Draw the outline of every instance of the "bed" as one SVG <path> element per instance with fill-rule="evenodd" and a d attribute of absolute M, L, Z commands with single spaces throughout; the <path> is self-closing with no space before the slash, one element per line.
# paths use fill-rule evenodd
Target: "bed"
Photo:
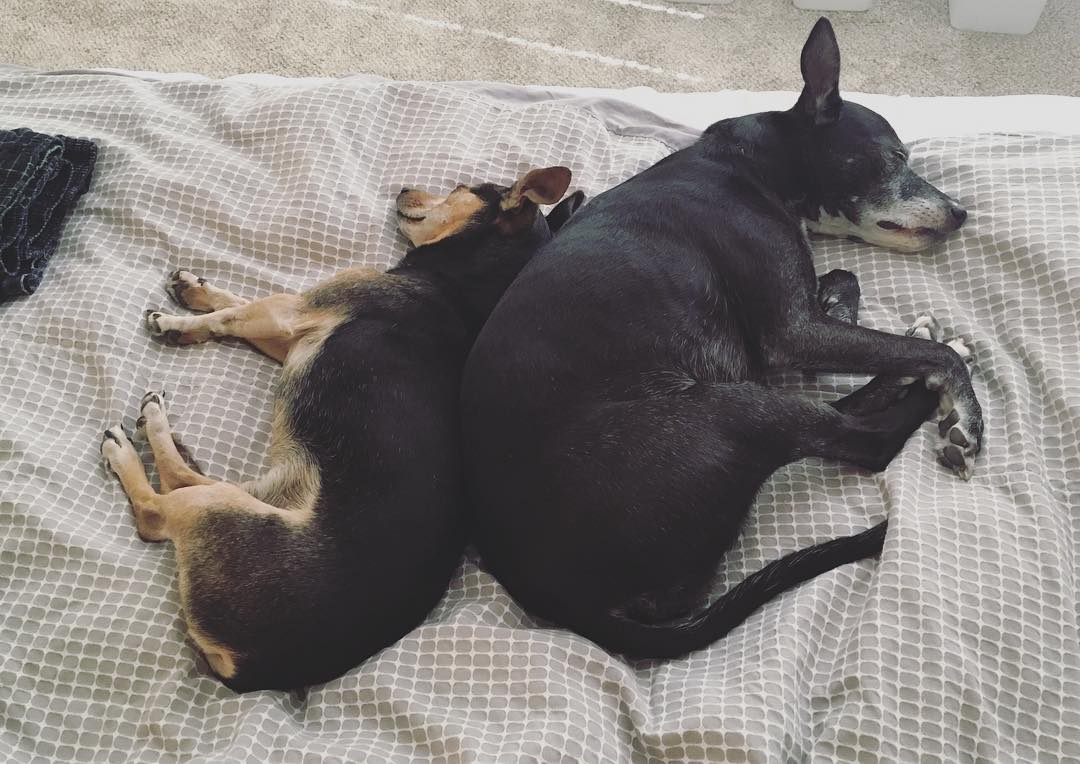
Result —
<path fill-rule="evenodd" d="M 235 695 L 211 678 L 185 639 L 171 547 L 138 541 L 124 496 L 97 452 L 103 427 L 120 419 L 131 430 L 139 396 L 149 385 L 165 386 L 176 431 L 210 475 L 238 482 L 264 469 L 274 364 L 234 341 L 177 349 L 152 342 L 139 323 L 144 308 L 168 305 L 161 285 L 170 268 L 185 266 L 248 297 L 304 288 L 348 265 L 389 266 L 404 250 L 389 204 L 402 184 L 446 188 L 463 181 L 509 179 L 528 166 L 567 164 L 577 186 L 594 195 L 680 147 L 715 118 L 790 105 L 795 94 L 734 92 L 692 95 L 513 87 L 486 83 L 399 83 L 358 76 L 332 80 L 245 76 L 223 80 L 132 72 L 40 72 L 0 67 L 0 126 L 92 137 L 101 147 L 95 182 L 71 219 L 37 294 L 0 305 L 0 757 L 7 761 L 403 761 L 1051 762 L 1080 761 L 1080 610 L 1080 99 L 1028 96 L 998 99 L 929 99 L 848 96 L 884 113 L 911 148 L 914 167 L 969 208 L 970 221 L 960 234 L 921 256 L 900 255 L 848 241 L 816 240 L 818 272 L 841 266 L 858 273 L 863 289 L 862 321 L 897 332 L 924 308 L 974 343 L 975 382 L 987 419 L 986 449 L 971 483 L 961 482 L 934 462 L 931 424 L 916 434 L 888 470 L 876 476 L 813 459 L 785 467 L 766 484 L 740 542 L 717 572 L 717 592 L 788 551 L 891 519 L 883 555 L 830 572 L 772 601 L 721 642 L 677 661 L 629 663 L 576 636 L 530 619 L 470 555 L 443 600 L 420 628 L 336 681 L 296 692 Z M 842 394 L 861 380 L 846 375 L 774 380 L 822 396 Z"/>

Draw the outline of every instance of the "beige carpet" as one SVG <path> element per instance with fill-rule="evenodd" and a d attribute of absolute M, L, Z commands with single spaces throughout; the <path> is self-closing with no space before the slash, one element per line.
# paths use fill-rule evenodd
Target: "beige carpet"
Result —
<path fill-rule="evenodd" d="M 113 0 L 4 0 L 0 5 L 0 61 L 42 68 L 111 67 L 224 75 L 255 71 L 289 75 L 339 75 L 361 71 L 399 79 L 487 79 L 518 83 L 624 87 L 643 84 L 664 90 L 791 89 L 798 85 L 797 52 L 817 13 L 795 9 L 789 0 L 738 0 L 722 5 L 698 5 L 656 0 Z M 868 13 L 831 13 L 845 58 L 842 83 L 848 90 L 915 95 L 1080 94 L 1080 1 L 1050 0 L 1036 31 L 1027 37 L 959 32 L 948 25 L 947 0 L 881 0 Z"/>

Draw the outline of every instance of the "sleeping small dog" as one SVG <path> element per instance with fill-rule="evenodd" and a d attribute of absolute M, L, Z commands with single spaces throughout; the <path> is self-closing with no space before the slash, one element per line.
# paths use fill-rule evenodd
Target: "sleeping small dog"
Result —
<path fill-rule="evenodd" d="M 397 198 L 398 227 L 416 248 L 385 274 L 371 269 L 350 269 L 301 294 L 280 294 L 249 302 L 182 269 L 173 273 L 165 289 L 179 305 L 205 314 L 186 316 L 147 311 L 147 329 L 171 344 L 187 345 L 227 336 L 242 338 L 284 366 L 274 404 L 269 472 L 251 483 L 235 485 L 208 478 L 189 464 L 171 435 L 162 392 L 152 390 L 142 398 L 138 425 L 145 429 L 161 481 L 160 493 L 149 484 L 138 454 L 119 425 L 105 431 L 101 449 L 130 499 L 139 536 L 146 541 L 174 541 L 181 598 L 190 637 L 217 676 L 234 691 L 295 688 L 334 679 L 417 626 L 444 593 L 464 547 L 458 413 L 460 372 L 473 339 L 507 286 L 535 252 L 584 200 L 581 191 L 569 196 L 545 218 L 537 205 L 558 203 L 572 178 L 565 166 L 533 170 L 509 187 L 495 185 L 459 186 L 446 197 L 404 188 Z"/>

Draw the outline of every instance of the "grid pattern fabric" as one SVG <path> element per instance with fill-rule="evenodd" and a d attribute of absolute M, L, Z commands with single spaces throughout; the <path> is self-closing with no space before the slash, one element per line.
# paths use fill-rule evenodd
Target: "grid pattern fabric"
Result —
<path fill-rule="evenodd" d="M 131 429 L 139 397 L 150 384 L 167 388 L 175 430 L 211 475 L 238 482 L 264 470 L 275 365 L 235 341 L 175 349 L 153 342 L 140 327 L 142 310 L 163 304 L 166 272 L 181 265 L 247 297 L 304 288 L 349 265 L 392 263 L 404 250 L 389 211 L 401 185 L 448 189 L 458 182 L 511 179 L 530 166 L 567 164 L 577 187 L 595 195 L 670 152 L 662 142 L 610 131 L 596 113 L 567 106 L 503 102 L 454 86 L 350 81 L 327 83 L 151 82 L 116 75 L 0 75 L 0 125 L 93 138 L 101 147 L 95 183 L 78 207 L 38 294 L 0 306 L 0 759 L 12 761 L 645 761 L 1060 762 L 1080 760 L 1080 642 L 1077 635 L 1080 501 L 1080 137 L 1005 135 L 932 139 L 912 145 L 914 168 L 965 203 L 972 216 L 962 233 L 923 256 L 898 255 L 848 242 L 818 240 L 819 272 L 843 266 L 861 277 L 864 324 L 897 332 L 924 308 L 972 341 L 978 357 L 975 383 L 987 417 L 986 449 L 971 483 L 960 482 L 933 461 L 933 426 L 925 425 L 886 472 L 875 476 L 816 460 L 785 467 L 766 485 L 741 542 L 718 572 L 718 592 L 784 552 L 892 519 L 882 558 L 840 568 L 776 599 L 721 642 L 692 656 L 663 663 L 628 663 L 573 635 L 532 622 L 473 558 L 467 559 L 443 601 L 419 629 L 338 680 L 302 692 L 235 695 L 209 677 L 185 639 L 171 547 L 138 541 L 123 494 L 97 453 L 102 429 L 120 419 Z M 777 379 L 819 395 L 841 395 L 859 381 L 848 377 Z"/>

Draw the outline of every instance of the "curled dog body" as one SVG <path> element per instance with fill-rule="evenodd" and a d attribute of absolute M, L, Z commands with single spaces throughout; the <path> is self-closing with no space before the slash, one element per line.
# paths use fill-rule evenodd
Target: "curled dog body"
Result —
<path fill-rule="evenodd" d="M 387 273 L 361 268 L 345 271 L 301 294 L 281 294 L 249 302 L 183 269 L 172 274 L 166 288 L 176 302 L 202 315 L 174 315 L 153 309 L 144 316 L 149 332 L 176 346 L 194 344 L 225 336 L 241 337 L 283 365 L 274 405 L 269 471 L 242 487 L 208 478 L 184 461 L 170 433 L 163 394 L 153 390 L 141 400 L 139 422 L 154 453 L 161 489 L 152 488 L 126 432 L 118 426 L 107 429 L 101 449 L 130 499 L 140 537 L 148 541 L 172 540 L 176 548 L 180 596 L 191 638 L 221 681 L 237 691 L 305 686 L 335 678 L 414 628 L 441 598 L 464 547 L 459 415 L 459 373 L 474 337 L 507 286 L 552 231 L 538 205 L 558 202 L 571 180 L 566 167 L 533 170 L 508 188 L 488 183 L 457 189 L 446 198 L 404 190 L 397 199 L 398 226 L 415 247 Z M 576 193 L 555 210 L 567 218 L 583 197 Z"/>

